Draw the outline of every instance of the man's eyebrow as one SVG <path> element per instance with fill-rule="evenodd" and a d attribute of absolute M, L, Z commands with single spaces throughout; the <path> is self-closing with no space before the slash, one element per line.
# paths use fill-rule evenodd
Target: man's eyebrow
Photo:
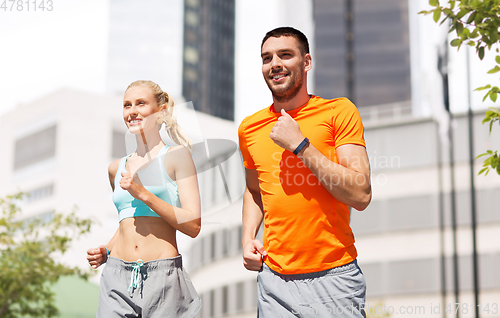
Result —
<path fill-rule="evenodd" d="M 280 49 L 276 52 L 280 53 L 287 52 L 293 52 L 293 49 L 291 48 L 282 48 L 284 49 Z M 263 57 L 272 53 L 266 51 L 266 52 L 261 53 L 261 57 Z"/>

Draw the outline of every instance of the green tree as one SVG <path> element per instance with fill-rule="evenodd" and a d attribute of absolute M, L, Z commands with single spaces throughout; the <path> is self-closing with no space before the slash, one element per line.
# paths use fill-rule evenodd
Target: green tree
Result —
<path fill-rule="evenodd" d="M 499 31 L 500 23 L 500 0 L 449 0 L 446 4 L 442 5 L 439 0 L 429 0 L 429 4 L 435 9 L 419 12 L 419 14 L 432 14 L 435 22 L 442 24 L 446 21 L 449 21 L 449 33 L 455 31 L 457 37 L 450 42 L 451 47 L 455 47 L 459 50 L 463 44 L 476 48 L 476 53 L 482 61 L 485 55 L 485 50 L 490 51 L 493 47 L 497 53 L 499 53 L 500 35 Z M 478 173 L 487 175 L 491 168 L 500 175 L 500 157 L 498 151 L 487 150 L 487 152 L 480 155 L 475 159 L 484 156 L 488 156 L 483 163 L 483 169 Z M 500 123 L 500 112 L 497 108 L 490 107 L 486 114 L 483 124 L 489 122 L 489 130 L 491 135 L 492 126 L 496 122 Z M 479 91 L 487 90 L 483 100 L 483 102 L 489 97 L 491 101 L 496 102 L 500 89 L 496 86 L 487 85 L 474 90 Z M 495 61 L 497 65 L 487 72 L 489 74 L 499 73 L 500 69 L 500 55 L 495 55 Z"/>
<path fill-rule="evenodd" d="M 87 219 L 80 219 L 75 216 L 74 212 L 67 216 L 56 213 L 52 214 L 50 220 L 39 218 L 22 219 L 21 211 L 18 204 L 22 198 L 23 194 L 17 194 L 0 199 L 0 317 L 6 318 L 29 317 L 54 317 L 58 315 L 58 311 L 54 304 L 54 295 L 50 287 L 62 276 L 77 275 L 86 279 L 90 271 L 83 271 L 79 268 L 66 266 L 57 260 L 69 247 L 72 239 L 90 231 L 91 221 Z"/>

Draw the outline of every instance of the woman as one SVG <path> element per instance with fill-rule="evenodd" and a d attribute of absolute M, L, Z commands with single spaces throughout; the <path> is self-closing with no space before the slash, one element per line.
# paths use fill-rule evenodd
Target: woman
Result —
<path fill-rule="evenodd" d="M 184 136 L 173 115 L 174 102 L 170 96 L 155 83 L 150 81 L 136 81 L 129 85 L 125 92 L 123 104 L 123 118 L 130 132 L 136 136 L 137 150 L 130 155 L 111 163 L 108 169 L 110 183 L 113 190 L 113 200 L 117 208 L 120 222 L 118 230 L 108 244 L 87 250 L 87 259 L 93 270 L 107 262 L 102 274 L 98 312 L 96 317 L 195 317 L 201 306 L 200 299 L 187 275 L 183 270 L 176 242 L 176 230 L 195 238 L 200 230 L 200 199 L 195 167 L 189 150 L 190 146 L 189 140 Z M 163 122 L 169 135 L 179 146 L 171 147 L 164 144 L 158 132 Z"/>

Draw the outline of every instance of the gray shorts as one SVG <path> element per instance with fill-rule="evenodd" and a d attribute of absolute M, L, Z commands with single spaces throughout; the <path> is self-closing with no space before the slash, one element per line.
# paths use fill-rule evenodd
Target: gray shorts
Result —
<path fill-rule="evenodd" d="M 144 262 L 140 267 L 137 262 L 126 262 L 117 258 L 109 256 L 101 277 L 99 303 L 97 318 L 121 317 L 162 318 L 170 317 L 175 318 L 191 318 L 196 316 L 201 307 L 201 300 L 187 274 L 183 269 L 181 255 L 174 258 Z"/>
<path fill-rule="evenodd" d="M 313 273 L 289 275 L 280 274 L 272 270 L 265 264 L 259 273 L 257 279 L 258 301 L 258 318 L 292 317 L 344 317 L 367 317 L 364 310 L 366 286 L 364 277 L 355 260 L 348 264 L 327 270 Z"/>

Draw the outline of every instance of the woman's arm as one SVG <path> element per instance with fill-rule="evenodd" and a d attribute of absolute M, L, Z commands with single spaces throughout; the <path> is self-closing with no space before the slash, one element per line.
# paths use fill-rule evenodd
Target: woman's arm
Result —
<path fill-rule="evenodd" d="M 87 250 L 87 259 L 90 266 L 94 269 L 96 269 L 107 261 L 107 252 L 106 247 L 110 251 L 112 250 L 115 243 L 119 235 L 119 227 L 111 239 L 106 245 L 102 245 L 97 248 L 91 248 Z M 108 175 L 111 187 L 114 192 L 114 182 L 115 176 L 120 162 L 120 158 L 109 165 L 108 170 Z"/>
<path fill-rule="evenodd" d="M 87 259 L 89 263 L 90 266 L 94 269 L 96 269 L 107 261 L 107 249 L 111 252 L 115 243 L 118 238 L 119 234 L 119 228 L 118 228 L 111 240 L 106 245 L 102 245 L 97 248 L 91 248 L 87 250 Z"/>
<path fill-rule="evenodd" d="M 182 208 L 175 207 L 159 198 L 155 195 L 143 187 L 137 175 L 131 176 L 131 174 L 122 172 L 122 178 L 120 182 L 120 186 L 131 194 L 135 198 L 142 201 L 148 206 L 172 227 L 193 238 L 197 236 L 201 227 L 201 208 L 199 191 L 196 170 L 189 150 L 180 146 L 174 148 L 167 153 L 165 161 L 174 166 L 174 179 L 178 185 L 179 196 Z"/>

